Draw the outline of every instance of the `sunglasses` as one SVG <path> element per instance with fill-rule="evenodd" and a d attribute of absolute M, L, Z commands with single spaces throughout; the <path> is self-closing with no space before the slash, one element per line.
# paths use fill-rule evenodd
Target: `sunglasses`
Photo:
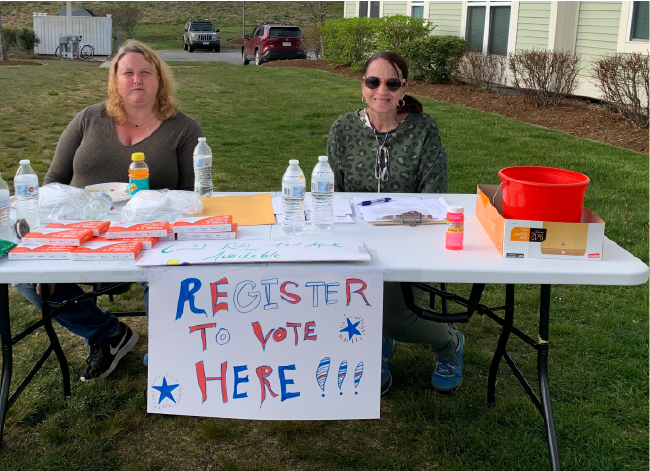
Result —
<path fill-rule="evenodd" d="M 364 83 L 366 87 L 372 90 L 377 89 L 380 85 L 384 81 L 389 91 L 394 92 L 398 91 L 403 85 L 402 81 L 398 78 L 391 78 L 384 80 L 373 76 L 371 76 L 364 79 Z"/>

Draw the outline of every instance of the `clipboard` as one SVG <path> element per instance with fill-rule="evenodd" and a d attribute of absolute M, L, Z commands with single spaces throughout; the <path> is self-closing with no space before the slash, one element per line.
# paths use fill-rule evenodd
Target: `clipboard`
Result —
<path fill-rule="evenodd" d="M 393 216 L 391 221 L 374 221 L 370 224 L 377 226 L 392 225 L 408 225 L 414 227 L 418 225 L 441 224 L 446 224 L 447 220 L 429 220 L 427 216 L 415 211 L 410 211 L 402 214 Z"/>
<path fill-rule="evenodd" d="M 232 215 L 233 222 L 241 226 L 266 225 L 272 225 L 276 223 L 272 204 L 271 195 L 267 193 L 260 194 L 229 196 L 207 197 L 203 197 L 203 216 Z"/>

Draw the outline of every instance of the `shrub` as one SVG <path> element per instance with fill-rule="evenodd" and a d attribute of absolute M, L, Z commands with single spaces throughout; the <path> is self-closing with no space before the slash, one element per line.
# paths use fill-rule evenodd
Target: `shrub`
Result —
<path fill-rule="evenodd" d="M 513 85 L 525 98 L 536 106 L 556 106 L 577 87 L 578 64 L 581 58 L 573 51 L 539 50 L 525 50 L 509 54 L 508 59 L 509 66 L 513 76 Z"/>
<path fill-rule="evenodd" d="M 319 24 L 316 24 L 302 30 L 303 35 L 301 39 L 301 49 L 307 56 L 310 52 L 314 54 L 317 61 L 323 57 L 323 44 L 321 29 Z"/>
<path fill-rule="evenodd" d="M 506 57 L 493 54 L 484 55 L 480 53 L 472 52 L 467 52 L 458 63 L 454 78 L 458 81 L 464 83 L 477 90 L 494 91 L 498 87 L 505 83 L 506 75 Z"/>
<path fill-rule="evenodd" d="M 17 36 L 19 29 L 5 26 L 3 28 L 3 32 L 8 51 L 18 50 Z"/>
<path fill-rule="evenodd" d="M 420 18 L 414 18 L 402 15 L 395 15 L 377 19 L 377 25 L 375 30 L 376 38 L 376 51 L 389 50 L 402 54 L 405 46 L 416 39 L 428 37 L 435 27 L 424 20 Z"/>
<path fill-rule="evenodd" d="M 632 122 L 635 127 L 642 128 L 648 128 L 649 124 L 648 116 L 649 108 L 649 75 L 648 56 L 640 53 L 625 54 L 619 53 L 601 57 L 592 68 L 599 82 L 597 86 L 601 90 L 610 110 L 621 115 L 626 119 Z"/>
<path fill-rule="evenodd" d="M 19 49 L 27 54 L 31 53 L 33 54 L 35 45 L 40 44 L 40 40 L 34 31 L 26 28 L 23 28 L 16 31 L 16 39 L 17 45 Z"/>
<path fill-rule="evenodd" d="M 347 18 L 327 21 L 321 28 L 323 45 L 324 57 L 333 67 L 342 66 L 350 66 L 354 69 L 361 69 L 367 58 L 376 51 L 375 34 L 377 18 Z"/>
<path fill-rule="evenodd" d="M 134 6 L 128 5 L 124 5 L 116 8 L 108 9 L 108 13 L 112 15 L 112 21 L 114 29 L 118 29 L 120 28 L 124 30 L 128 38 L 134 38 L 134 32 L 135 28 L 140 22 L 143 16 L 143 11 Z"/>
<path fill-rule="evenodd" d="M 455 36 L 430 36 L 417 38 L 404 46 L 403 49 L 404 56 L 409 63 L 409 75 L 413 78 L 423 78 L 430 83 L 446 83 L 450 81 L 457 68 L 459 61 L 466 52 L 467 46 L 465 39 Z"/>

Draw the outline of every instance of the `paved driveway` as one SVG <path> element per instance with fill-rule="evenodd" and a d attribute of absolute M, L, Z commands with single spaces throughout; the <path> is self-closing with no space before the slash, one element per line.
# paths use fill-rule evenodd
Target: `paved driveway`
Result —
<path fill-rule="evenodd" d="M 241 49 L 221 49 L 221 52 L 216 53 L 205 50 L 196 50 L 192 53 L 179 49 L 177 50 L 158 50 L 156 51 L 165 62 L 176 61 L 210 61 L 227 62 L 238 65 L 242 65 L 241 58 Z"/>

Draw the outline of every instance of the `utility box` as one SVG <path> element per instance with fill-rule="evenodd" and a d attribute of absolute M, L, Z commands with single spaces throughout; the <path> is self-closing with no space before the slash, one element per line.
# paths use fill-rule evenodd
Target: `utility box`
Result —
<path fill-rule="evenodd" d="M 59 38 L 59 45 L 62 58 L 72 59 L 79 56 L 79 43 L 80 39 L 78 36 L 70 35 L 60 35 Z"/>

